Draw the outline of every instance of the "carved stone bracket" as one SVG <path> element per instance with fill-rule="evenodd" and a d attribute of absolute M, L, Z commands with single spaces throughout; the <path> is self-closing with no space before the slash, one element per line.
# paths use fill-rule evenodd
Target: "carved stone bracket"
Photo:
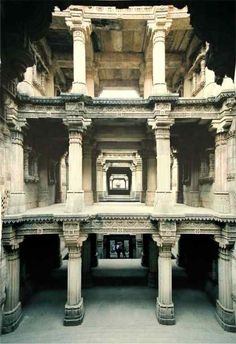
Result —
<path fill-rule="evenodd" d="M 174 246 L 175 244 L 178 240 L 180 236 L 181 235 L 177 235 L 177 229 L 176 222 L 170 221 L 160 221 L 159 224 L 159 230 L 158 234 L 156 234 L 152 235 L 153 240 L 156 242 L 157 246 L 161 247 L 164 246 Z"/>
<path fill-rule="evenodd" d="M 78 222 L 64 222 L 63 225 L 63 233 L 66 245 L 66 246 L 71 247 L 76 247 L 81 249 L 84 241 L 87 240 L 88 235 L 83 233 L 81 233 L 80 227 L 80 223 Z"/>

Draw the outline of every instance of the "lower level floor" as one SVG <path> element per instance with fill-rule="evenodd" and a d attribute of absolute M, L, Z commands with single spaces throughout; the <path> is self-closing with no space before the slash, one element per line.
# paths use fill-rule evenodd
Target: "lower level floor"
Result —
<path fill-rule="evenodd" d="M 66 343 L 173 343 L 235 343 L 235 334 L 226 332 L 218 325 L 215 315 L 215 307 L 209 300 L 203 289 L 190 282 L 183 268 L 178 267 L 172 258 L 173 272 L 173 299 L 175 304 L 176 320 L 176 326 L 163 326 L 156 321 L 155 310 L 155 301 L 157 294 L 157 288 L 148 288 L 146 281 L 148 270 L 140 264 L 140 259 L 100 259 L 98 266 L 92 269 L 93 287 L 83 289 L 83 294 L 86 311 L 83 323 L 79 326 L 69 327 L 63 327 L 63 310 L 66 297 L 67 261 L 63 261 L 61 268 L 54 270 L 51 276 L 39 285 L 37 290 L 28 302 L 23 306 L 23 318 L 18 328 L 13 333 L 2 335 L 1 343 Z"/>

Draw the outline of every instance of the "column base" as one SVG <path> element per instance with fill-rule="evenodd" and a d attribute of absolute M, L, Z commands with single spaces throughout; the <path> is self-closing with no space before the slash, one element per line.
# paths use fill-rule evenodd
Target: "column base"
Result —
<path fill-rule="evenodd" d="M 232 332 L 236 332 L 236 326 L 235 311 L 232 309 L 228 309 L 223 307 L 219 301 L 220 300 L 217 300 L 216 305 L 216 317 L 218 322 L 225 331 Z"/>
<path fill-rule="evenodd" d="M 229 193 L 227 192 L 214 192 L 214 210 L 221 213 L 230 213 L 230 204 Z"/>
<path fill-rule="evenodd" d="M 155 288 L 157 288 L 158 278 L 157 272 L 149 272 L 148 275 L 148 287 Z"/>
<path fill-rule="evenodd" d="M 84 310 L 83 299 L 82 297 L 78 305 L 70 305 L 66 304 L 65 307 L 65 309 L 64 326 L 75 326 L 81 324 L 83 321 L 85 311 L 84 313 Z"/>
<path fill-rule="evenodd" d="M 4 334 L 9 333 L 15 330 L 18 326 L 21 320 L 22 316 L 22 312 L 21 303 L 19 302 L 16 307 L 12 310 L 7 312 L 3 312 L 3 316 L 2 333 Z"/>
<path fill-rule="evenodd" d="M 66 212 L 70 213 L 81 212 L 84 208 L 84 193 L 83 191 L 79 192 L 75 192 L 69 191 L 67 193 L 66 208 Z"/>
<path fill-rule="evenodd" d="M 165 325 L 174 325 L 175 323 L 174 304 L 167 305 L 161 304 L 157 297 L 156 308 L 156 315 L 159 323 Z"/>
<path fill-rule="evenodd" d="M 83 83 L 77 82 L 73 82 L 72 85 L 71 93 L 86 95 L 87 93 L 86 85 Z"/>
<path fill-rule="evenodd" d="M 157 83 L 159 84 L 154 84 L 153 87 L 152 92 L 152 96 L 167 95 L 168 93 L 167 87 L 166 83 Z"/>
<path fill-rule="evenodd" d="M 25 193 L 21 192 L 12 192 L 10 195 L 8 211 L 6 212 L 9 214 L 14 214 L 23 213 L 25 210 L 26 209 L 25 204 Z"/>
<path fill-rule="evenodd" d="M 169 212 L 173 206 L 174 205 L 173 194 L 171 191 L 157 191 L 155 194 L 154 209 L 159 212 Z"/>

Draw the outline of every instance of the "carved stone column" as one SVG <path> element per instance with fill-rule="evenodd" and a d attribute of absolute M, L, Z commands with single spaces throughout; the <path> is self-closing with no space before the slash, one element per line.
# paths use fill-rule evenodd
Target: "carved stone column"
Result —
<path fill-rule="evenodd" d="M 68 212 L 72 212 L 81 211 L 84 206 L 84 193 L 82 189 L 82 132 L 78 130 L 70 130 L 69 133 L 69 188 L 67 194 L 67 200 L 66 204 Z"/>
<path fill-rule="evenodd" d="M 139 198 L 139 201 L 141 201 L 143 187 L 142 178 L 143 167 L 142 163 L 142 159 L 139 155 L 137 158 L 137 160 L 136 171 L 135 171 L 136 191 Z"/>
<path fill-rule="evenodd" d="M 81 293 L 82 283 L 81 279 L 82 269 L 82 265 L 81 254 L 83 242 L 87 239 L 87 235 L 81 235 L 80 230 L 79 223 L 63 223 L 63 229 L 66 245 L 68 248 L 69 253 L 68 266 L 68 273 L 67 296 L 67 300 L 65 308 L 64 326 L 72 326 L 81 324 L 83 320 L 84 314 L 83 297 L 82 299 Z"/>
<path fill-rule="evenodd" d="M 66 209 L 67 212 L 79 212 L 83 210 L 84 206 L 84 192 L 82 187 L 83 183 L 82 149 L 82 145 L 83 133 L 90 124 L 92 120 L 87 120 L 82 117 L 84 116 L 77 115 L 73 113 L 68 113 L 66 125 L 67 124 L 69 128 L 69 156 L 68 161 L 69 169 L 68 173 L 69 181 L 69 187 L 67 192 Z"/>
<path fill-rule="evenodd" d="M 156 312 L 157 318 L 160 324 L 169 325 L 175 325 L 175 320 L 174 305 L 172 299 L 172 266 L 171 255 L 172 257 L 171 249 L 175 244 L 177 239 L 176 232 L 176 222 L 169 222 L 161 221 L 159 224 L 159 233 L 156 235 L 152 235 L 153 239 L 159 247 L 158 268 L 158 296 L 156 304 Z"/>
<path fill-rule="evenodd" d="M 157 280 L 158 262 L 158 249 L 156 244 L 152 239 L 150 236 L 148 246 L 149 260 L 148 258 L 149 263 L 148 282 L 148 286 L 153 288 L 157 288 Z"/>
<path fill-rule="evenodd" d="M 97 201 L 99 201 L 100 198 L 103 194 L 103 168 L 102 155 L 98 156 L 96 163 L 96 196 Z"/>
<path fill-rule="evenodd" d="M 20 265 L 19 248 L 12 247 L 14 248 L 7 248 L 7 256 L 6 254 L 7 262 L 7 271 L 8 277 L 6 293 L 6 298 L 3 315 L 3 324 L 2 329 L 3 333 L 8 333 L 13 331 L 18 326 L 21 319 L 22 312 L 21 307 L 21 303 L 19 298 L 20 290 Z"/>
<path fill-rule="evenodd" d="M 85 204 L 89 205 L 93 204 L 93 199 L 92 180 L 92 147 L 90 142 L 86 141 L 83 146 L 83 187 L 85 200 Z"/>
<path fill-rule="evenodd" d="M 152 31 L 153 53 L 153 95 L 167 94 L 167 87 L 165 77 L 165 70 L 166 66 L 165 61 L 165 39 L 169 29 L 170 29 L 172 21 L 165 18 L 161 18 L 157 15 L 153 24 L 152 25 Z"/>
<path fill-rule="evenodd" d="M 87 94 L 86 79 L 86 32 L 89 32 L 90 26 L 90 22 L 83 19 L 83 8 L 76 8 L 72 5 L 69 10 L 70 12 L 70 16 L 66 18 L 66 23 L 69 27 L 73 34 L 73 66 L 74 78 L 71 92 L 81 94 Z"/>
<path fill-rule="evenodd" d="M 152 95 L 152 84 L 153 86 L 152 77 L 152 62 L 151 57 L 150 59 L 146 60 L 144 74 L 144 98 L 147 98 Z"/>
<path fill-rule="evenodd" d="M 11 132 L 11 140 L 12 144 L 11 149 L 11 168 L 12 172 L 11 177 L 11 190 L 9 206 L 8 211 L 9 214 L 14 214 L 24 212 L 25 208 L 25 203 L 24 180 L 24 161 L 23 138 L 23 133 L 21 128 L 14 128 Z"/>
<path fill-rule="evenodd" d="M 158 295 L 156 307 L 156 312 L 159 323 L 166 325 L 171 325 L 175 324 L 174 305 L 172 301 L 172 272 L 171 249 L 172 245 L 164 245 L 159 248 L 158 269 Z"/>
<path fill-rule="evenodd" d="M 154 120 L 149 122 L 154 130 L 155 134 L 156 144 L 157 173 L 157 178 L 156 182 L 157 186 L 155 198 L 154 207 L 161 211 L 167 211 L 174 204 L 173 197 L 171 190 L 171 160 L 170 137 L 170 127 L 174 122 L 166 117 L 167 116 L 159 117 L 157 116 Z"/>
<path fill-rule="evenodd" d="M 219 251 L 218 266 L 218 274 L 219 278 L 218 285 L 219 290 L 218 299 L 216 305 L 216 316 L 219 323 L 223 328 L 225 330 L 231 332 L 236 332 L 236 324 L 235 311 L 233 307 L 233 301 L 232 278 L 232 246 L 222 245 L 220 241 Z"/>
<path fill-rule="evenodd" d="M 227 137 L 227 133 L 225 131 L 216 133 L 215 142 L 215 181 L 214 204 L 214 210 L 224 213 L 228 213 L 230 210 L 229 198 L 229 194 L 227 190 Z"/>
<path fill-rule="evenodd" d="M 156 187 L 157 175 L 157 165 L 155 153 L 153 150 L 153 146 L 156 145 L 150 142 L 148 149 L 147 156 L 147 181 L 146 200 L 146 205 L 151 206 L 154 204 L 154 200 L 157 186 Z"/>

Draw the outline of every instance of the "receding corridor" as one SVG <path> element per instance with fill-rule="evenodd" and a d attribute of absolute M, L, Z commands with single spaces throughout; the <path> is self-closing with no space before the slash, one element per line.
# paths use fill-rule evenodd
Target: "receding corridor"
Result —
<path fill-rule="evenodd" d="M 23 320 L 15 332 L 2 336 L 1 343 L 235 343 L 235 334 L 225 332 L 219 327 L 215 317 L 215 307 L 211 304 L 203 291 L 190 287 L 183 270 L 174 266 L 173 273 L 173 300 L 175 304 L 176 326 L 163 326 L 158 323 L 155 314 L 155 301 L 157 294 L 157 289 L 147 287 L 146 278 L 147 270 L 140 266 L 140 259 L 100 259 L 98 268 L 93 269 L 94 287 L 83 289 L 84 302 L 86 309 L 85 317 L 82 326 L 64 327 L 62 322 L 66 293 L 66 262 L 59 270 L 55 270 L 51 279 L 40 286 L 29 302 L 23 309 Z"/>

